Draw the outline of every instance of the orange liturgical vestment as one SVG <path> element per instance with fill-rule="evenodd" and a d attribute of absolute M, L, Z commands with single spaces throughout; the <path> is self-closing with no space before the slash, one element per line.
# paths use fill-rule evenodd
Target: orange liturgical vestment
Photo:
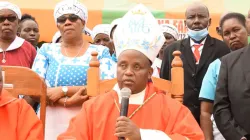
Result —
<path fill-rule="evenodd" d="M 8 92 L 3 90 L 1 95 L 0 96 L 0 140 L 43 140 L 43 129 L 41 121 L 39 120 L 31 106 L 28 105 L 25 100 L 12 97 Z"/>
<path fill-rule="evenodd" d="M 171 98 L 166 95 L 155 88 L 152 83 L 149 83 L 146 88 L 144 99 L 144 101 L 148 99 L 152 94 L 156 93 L 149 101 L 144 104 L 142 108 L 133 115 L 131 119 L 140 129 L 157 130 L 161 131 L 168 136 L 170 140 L 204 140 L 204 136 L 202 131 L 194 118 L 189 110 L 185 106 Z M 83 104 L 81 112 L 75 117 L 71 120 L 70 125 L 67 131 L 59 136 L 57 140 L 117 140 L 117 136 L 114 136 L 115 132 L 115 126 L 117 118 L 120 116 L 119 113 L 118 108 L 115 103 L 115 99 L 119 105 L 118 95 L 113 89 L 112 91 L 91 99 Z M 130 104 L 128 111 L 128 117 L 140 106 L 136 105 Z"/>

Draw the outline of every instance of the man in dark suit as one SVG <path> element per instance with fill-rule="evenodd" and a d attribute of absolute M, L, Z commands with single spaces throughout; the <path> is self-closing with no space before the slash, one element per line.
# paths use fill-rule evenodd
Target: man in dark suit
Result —
<path fill-rule="evenodd" d="M 188 7 L 185 14 L 186 18 L 185 23 L 188 29 L 188 38 L 175 42 L 164 50 L 164 56 L 161 68 L 160 77 L 167 80 L 171 80 L 171 63 L 173 59 L 172 53 L 176 50 L 180 50 L 182 54 L 181 53 L 181 57 L 183 62 L 184 72 L 184 104 L 189 108 L 199 124 L 200 120 L 200 102 L 198 98 L 203 78 L 207 70 L 210 63 L 216 59 L 221 57 L 230 52 L 229 48 L 221 41 L 217 39 L 211 37 L 208 33 L 208 28 L 211 23 L 211 19 L 209 16 L 209 12 L 206 6 L 199 3 L 194 3 Z"/>
<path fill-rule="evenodd" d="M 250 123 L 249 119 L 250 111 L 250 50 L 249 46 L 233 52 L 227 55 L 222 58 L 219 76 L 216 92 L 214 104 L 214 115 L 215 121 L 221 133 L 222 133 L 226 140 L 250 140 Z"/>

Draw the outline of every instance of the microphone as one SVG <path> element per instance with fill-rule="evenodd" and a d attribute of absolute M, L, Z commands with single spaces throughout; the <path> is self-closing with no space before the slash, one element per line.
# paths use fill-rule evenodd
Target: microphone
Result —
<path fill-rule="evenodd" d="M 121 96 L 122 98 L 121 103 L 120 116 L 126 116 L 127 118 L 129 103 L 129 98 L 131 94 L 131 90 L 128 88 L 125 87 L 121 89 Z M 125 140 L 125 138 L 123 137 L 119 137 L 118 140 Z"/>

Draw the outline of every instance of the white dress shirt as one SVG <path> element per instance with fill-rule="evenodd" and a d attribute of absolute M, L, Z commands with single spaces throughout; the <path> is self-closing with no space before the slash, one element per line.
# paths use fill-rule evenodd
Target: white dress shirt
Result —
<path fill-rule="evenodd" d="M 194 44 L 195 46 L 196 44 L 199 45 L 196 43 L 190 38 L 190 46 L 192 50 L 193 54 L 195 50 Z M 202 53 L 202 52 L 206 39 L 206 37 L 200 44 L 203 44 L 199 47 L 198 51 L 199 49 L 200 57 Z M 199 60 L 198 62 L 195 64 L 199 64 Z"/>

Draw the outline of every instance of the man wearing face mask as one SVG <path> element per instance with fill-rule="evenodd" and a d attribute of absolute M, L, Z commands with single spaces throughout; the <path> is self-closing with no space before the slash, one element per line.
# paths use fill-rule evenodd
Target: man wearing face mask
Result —
<path fill-rule="evenodd" d="M 164 50 L 164 55 L 161 68 L 160 77 L 167 80 L 171 80 L 171 63 L 173 59 L 172 53 L 176 50 L 180 50 L 182 54 L 181 58 L 183 62 L 184 74 L 184 105 L 188 107 L 194 116 L 198 123 L 200 122 L 200 102 L 198 98 L 203 78 L 207 70 L 210 63 L 216 59 L 221 57 L 230 52 L 229 48 L 221 41 L 210 36 L 208 30 L 209 25 L 210 27 L 211 21 L 211 17 L 210 19 L 208 8 L 204 5 L 200 3 L 194 3 L 186 9 L 185 17 L 186 17 L 185 23 L 188 30 L 188 37 L 182 40 L 176 42 L 172 44 Z"/>

